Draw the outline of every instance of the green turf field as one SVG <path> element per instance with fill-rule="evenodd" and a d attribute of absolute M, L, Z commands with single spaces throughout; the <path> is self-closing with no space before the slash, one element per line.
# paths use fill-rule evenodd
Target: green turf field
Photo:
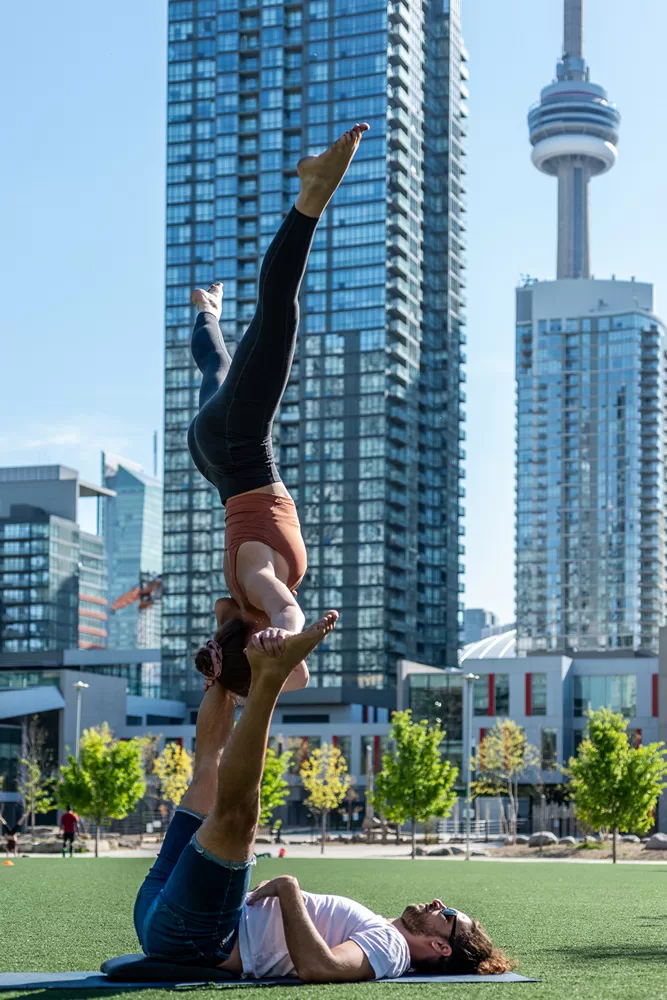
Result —
<path fill-rule="evenodd" d="M 439 897 L 481 919 L 498 943 L 519 960 L 519 972 L 542 979 L 539 984 L 413 985 L 308 986 L 271 990 L 270 1000 L 342 1000 L 353 995 L 364 1000 L 426 1000 L 446 996 L 461 1000 L 480 996 L 486 1000 L 667 1000 L 667 865 L 635 865 L 474 863 L 447 860 L 415 861 L 367 861 L 263 860 L 257 864 L 256 881 L 286 872 L 296 875 L 305 889 L 351 895 L 386 916 L 397 916 L 405 903 Z M 149 864 L 147 860 L 25 859 L 12 868 L 0 866 L 0 971 L 95 970 L 106 957 L 138 950 L 130 921 L 135 892 Z M 177 994 L 167 991 L 124 992 L 120 989 L 67 994 L 69 1000 L 100 996 L 164 1000 Z M 203 999 L 223 996 L 233 1000 L 266 995 L 243 989 L 202 989 L 190 994 Z M 64 992 L 39 992 L 45 1000 L 66 1000 Z M 0 994 L 1 999 L 36 995 L 22 991 Z"/>

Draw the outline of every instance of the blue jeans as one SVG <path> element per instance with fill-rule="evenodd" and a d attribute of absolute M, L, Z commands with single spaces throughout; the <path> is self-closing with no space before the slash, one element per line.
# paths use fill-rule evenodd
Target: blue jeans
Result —
<path fill-rule="evenodd" d="M 139 891 L 134 908 L 135 929 L 144 953 L 150 957 L 166 961 L 214 968 L 230 957 L 236 941 L 242 908 L 249 886 L 254 857 L 246 862 L 233 862 L 218 857 L 201 847 L 195 835 L 203 821 L 203 816 L 178 808 L 169 826 L 160 852 Z"/>

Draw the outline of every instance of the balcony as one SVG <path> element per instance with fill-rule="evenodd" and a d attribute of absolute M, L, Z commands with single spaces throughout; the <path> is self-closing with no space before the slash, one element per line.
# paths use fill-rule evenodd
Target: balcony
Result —
<path fill-rule="evenodd" d="M 397 87 L 403 85 L 406 89 L 409 88 L 410 80 L 410 76 L 408 70 L 401 65 L 391 65 L 389 69 L 389 82 L 392 87 Z"/>
<path fill-rule="evenodd" d="M 410 33 L 401 18 L 395 18 L 390 25 L 389 34 L 390 41 L 394 44 L 401 42 L 408 46 L 410 39 Z"/>
<path fill-rule="evenodd" d="M 393 296 L 397 296 L 406 299 L 409 290 L 407 281 L 399 277 L 396 277 L 389 280 L 386 287 L 388 295 Z"/>
<path fill-rule="evenodd" d="M 408 155 L 410 147 L 408 136 L 402 129 L 394 129 L 389 131 L 387 135 L 389 150 L 402 150 Z"/>
<path fill-rule="evenodd" d="M 407 47 L 401 44 L 390 46 L 389 51 L 389 61 L 391 66 L 394 67 L 403 66 L 409 72 L 409 60 Z"/>
<path fill-rule="evenodd" d="M 395 276 L 407 278 L 408 276 L 408 270 L 407 265 L 403 257 L 401 256 L 390 255 L 387 261 L 389 272 Z"/>
<path fill-rule="evenodd" d="M 390 25 L 402 25 L 407 31 L 409 28 L 408 5 L 402 2 L 397 2 L 390 5 L 388 10 Z"/>
<path fill-rule="evenodd" d="M 403 256 L 407 261 L 409 252 L 409 242 L 403 235 L 395 234 L 388 239 L 387 244 L 388 248 L 395 253 Z"/>
<path fill-rule="evenodd" d="M 406 112 L 409 110 L 408 95 L 406 91 L 401 87 L 393 87 L 389 89 L 388 95 L 390 104 L 390 115 L 393 109 L 391 105 L 397 105 Z"/>

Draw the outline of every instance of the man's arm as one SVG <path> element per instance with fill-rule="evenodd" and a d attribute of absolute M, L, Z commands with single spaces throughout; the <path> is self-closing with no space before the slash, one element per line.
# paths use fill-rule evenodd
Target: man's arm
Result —
<path fill-rule="evenodd" d="M 374 972 L 363 949 L 353 941 L 349 940 L 331 949 L 316 929 L 309 915 L 297 880 L 291 876 L 281 876 L 258 887 L 248 901 L 251 906 L 255 900 L 277 895 L 280 903 L 287 947 L 298 977 L 305 982 L 319 983 L 338 982 L 353 982 L 374 979 Z"/>

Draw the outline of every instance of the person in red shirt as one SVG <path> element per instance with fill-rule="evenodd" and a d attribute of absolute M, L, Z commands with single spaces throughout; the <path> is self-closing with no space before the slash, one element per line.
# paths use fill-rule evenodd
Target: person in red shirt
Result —
<path fill-rule="evenodd" d="M 60 825 L 63 831 L 63 844 L 62 853 L 63 859 L 66 855 L 67 844 L 69 843 L 69 854 L 72 858 L 75 833 L 77 833 L 79 828 L 78 815 L 71 810 L 71 806 L 67 804 L 66 811 L 60 818 Z"/>

